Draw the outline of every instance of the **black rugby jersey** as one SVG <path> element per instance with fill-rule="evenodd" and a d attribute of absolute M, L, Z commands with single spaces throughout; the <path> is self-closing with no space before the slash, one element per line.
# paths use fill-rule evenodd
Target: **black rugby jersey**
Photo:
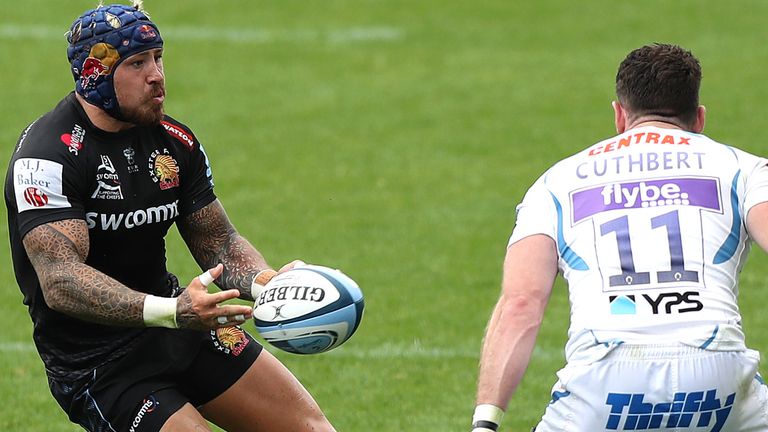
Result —
<path fill-rule="evenodd" d="M 85 375 L 100 365 L 122 355 L 145 329 L 109 326 L 83 321 L 52 310 L 45 303 L 37 276 L 24 250 L 22 239 L 34 227 L 57 220 L 82 219 L 88 224 L 90 247 L 86 263 L 135 290 L 161 296 L 170 296 L 166 265 L 164 237 L 174 221 L 203 207 L 215 200 L 211 170 L 203 149 L 188 128 L 166 115 L 160 126 L 139 127 L 116 133 L 108 133 L 93 126 L 72 92 L 51 111 L 34 122 L 22 133 L 9 164 L 5 187 L 10 239 L 15 275 L 34 324 L 34 340 L 48 372 L 54 378 L 73 378 Z"/>

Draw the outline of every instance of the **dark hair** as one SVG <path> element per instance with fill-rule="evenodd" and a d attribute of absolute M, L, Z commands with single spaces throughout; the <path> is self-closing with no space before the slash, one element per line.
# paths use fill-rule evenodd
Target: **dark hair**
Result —
<path fill-rule="evenodd" d="M 690 125 L 695 121 L 699 104 L 699 91 L 701 79 L 701 69 L 698 59 L 689 51 L 676 45 L 666 44 L 651 44 L 631 51 L 620 65 L 616 77 L 616 95 L 622 105 L 634 118 L 647 115 L 676 118 Z"/>

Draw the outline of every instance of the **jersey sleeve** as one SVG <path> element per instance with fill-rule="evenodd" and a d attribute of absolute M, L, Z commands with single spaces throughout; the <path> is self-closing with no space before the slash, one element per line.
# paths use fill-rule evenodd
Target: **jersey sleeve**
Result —
<path fill-rule="evenodd" d="M 541 177 L 529 188 L 522 201 L 516 208 L 516 221 L 514 229 L 508 243 L 508 246 L 526 237 L 537 234 L 543 234 L 557 240 L 557 209 L 554 201 L 545 183 L 546 174 Z"/>
<path fill-rule="evenodd" d="M 161 123 L 171 139 L 181 144 L 187 154 L 185 170 L 181 173 L 184 177 L 181 183 L 181 199 L 179 203 L 179 215 L 184 216 L 190 214 L 213 202 L 216 198 L 213 188 L 214 184 L 212 172 L 209 160 L 201 143 L 188 127 L 167 116 Z"/>
<path fill-rule="evenodd" d="M 213 174 L 208 156 L 205 152 L 203 145 L 198 142 L 197 148 L 192 155 L 192 181 L 189 195 L 191 198 L 188 203 L 189 207 L 185 205 L 181 207 L 181 214 L 190 214 L 208 205 L 216 199 L 216 195 L 213 191 Z"/>
<path fill-rule="evenodd" d="M 70 153 L 64 145 L 56 146 L 57 137 L 53 137 L 49 132 L 45 122 L 38 122 L 27 129 L 20 139 L 17 150 L 8 167 L 8 178 L 6 182 L 6 196 L 10 203 L 8 211 L 15 212 L 19 234 L 22 237 L 32 229 L 45 223 L 67 219 L 84 219 L 84 205 L 81 191 L 84 186 L 83 171 L 75 156 Z"/>
<path fill-rule="evenodd" d="M 187 188 L 183 192 L 186 199 L 180 205 L 180 214 L 185 215 L 190 214 L 213 202 L 216 198 L 213 188 L 214 184 L 211 167 L 208 158 L 202 145 L 198 142 L 196 147 L 192 152 L 190 160 L 191 162 L 189 169 L 191 177 L 187 180 L 186 184 Z"/>
<path fill-rule="evenodd" d="M 768 160 L 762 158 L 752 157 L 757 160 L 753 165 L 753 169 L 745 173 L 745 190 L 743 208 L 745 216 L 753 206 L 768 201 Z"/>

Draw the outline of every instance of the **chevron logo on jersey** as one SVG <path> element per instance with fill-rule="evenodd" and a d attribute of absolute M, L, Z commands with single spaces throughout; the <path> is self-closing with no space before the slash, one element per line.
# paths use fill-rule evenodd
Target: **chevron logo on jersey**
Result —
<path fill-rule="evenodd" d="M 700 428 L 711 427 L 710 432 L 720 432 L 725 424 L 735 400 L 735 393 L 728 395 L 723 403 L 716 395 L 716 388 L 703 391 L 674 393 L 673 401 L 653 404 L 644 402 L 645 393 L 609 393 L 605 403 L 611 407 L 605 428 L 607 430 L 646 430 L 678 428 L 688 428 L 693 427 Z"/>
<path fill-rule="evenodd" d="M 633 315 L 637 313 L 637 308 L 635 299 L 635 295 L 612 295 L 609 296 L 610 308 L 611 314 L 618 315 Z"/>

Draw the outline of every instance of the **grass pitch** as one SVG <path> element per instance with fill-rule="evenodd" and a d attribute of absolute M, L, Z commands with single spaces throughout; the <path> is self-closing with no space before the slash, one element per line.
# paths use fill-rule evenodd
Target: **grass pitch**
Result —
<path fill-rule="evenodd" d="M 371 0 L 208 2 L 146 2 L 166 41 L 167 111 L 194 129 L 212 160 L 217 193 L 237 227 L 276 266 L 295 258 L 340 268 L 358 281 L 366 297 L 366 313 L 358 333 L 343 347 L 323 355 L 303 357 L 277 353 L 316 398 L 339 431 L 469 430 L 480 341 L 498 291 L 505 244 L 514 223 L 514 208 L 527 187 L 551 163 L 613 133 L 610 105 L 615 68 L 629 50 L 649 42 L 675 42 L 692 50 L 703 62 L 702 102 L 708 106 L 708 136 L 768 156 L 768 135 L 764 127 L 768 51 L 762 48 L 768 35 L 762 19 L 768 12 L 768 3 L 752 1 L 726 3 L 714 1 L 568 2 L 563 0 L 466 2 Z M 49 109 L 74 86 L 66 62 L 64 33 L 73 19 L 96 1 L 31 1 L 8 3 L 0 20 L 1 144 L 4 171 L 18 134 L 30 121 Z M 0 249 L 4 264 L 0 279 L 0 431 L 76 431 L 49 394 L 41 362 L 31 343 L 31 323 L 16 287 L 7 246 Z M 568 314 L 564 285 L 558 281 L 529 371 L 507 414 L 502 431 L 529 431 L 547 405 L 555 371 L 561 367 Z M 768 302 L 764 253 L 755 250 L 742 276 L 741 304 L 749 346 L 768 353 L 767 317 L 761 307 Z M 168 239 L 169 268 L 187 282 L 199 272 L 175 232 Z M 7 245 L 7 226 L 0 231 Z"/>

